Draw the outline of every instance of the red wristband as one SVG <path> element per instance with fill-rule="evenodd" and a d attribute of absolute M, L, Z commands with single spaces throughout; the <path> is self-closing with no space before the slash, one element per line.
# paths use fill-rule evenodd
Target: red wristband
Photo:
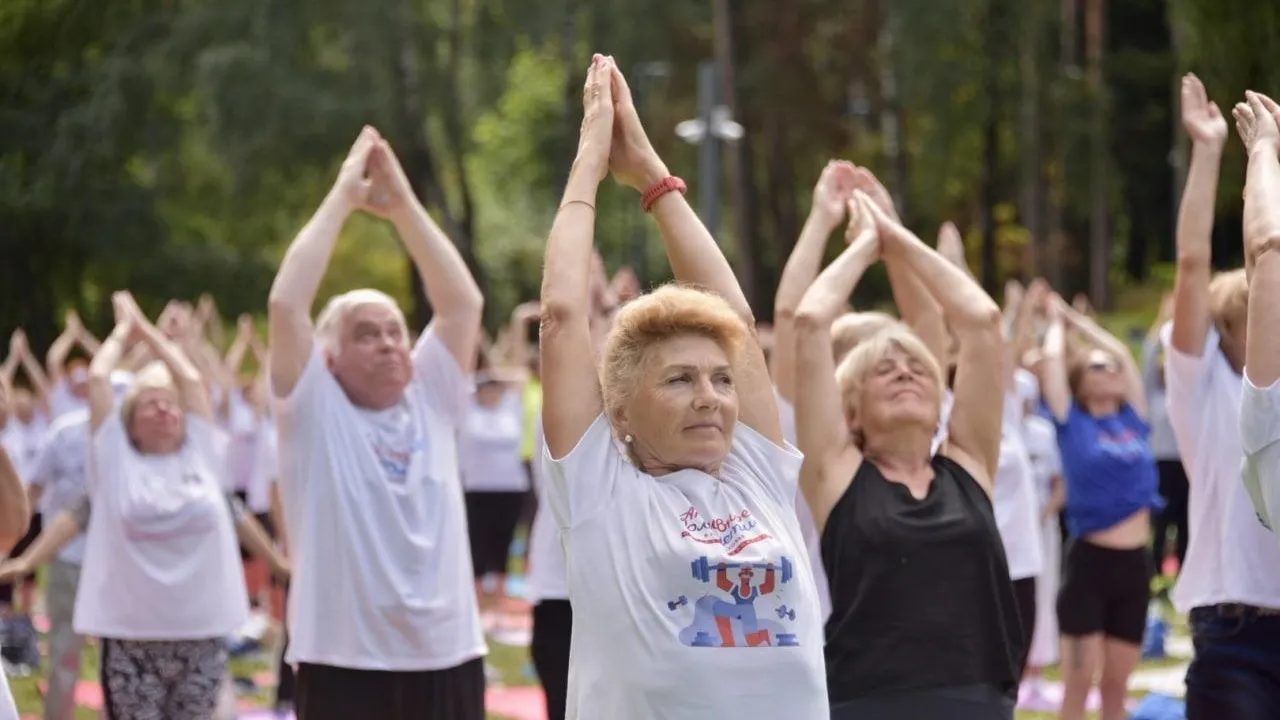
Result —
<path fill-rule="evenodd" d="M 642 195 L 642 207 L 645 212 L 649 212 L 656 201 L 665 195 L 673 191 L 677 191 L 683 194 L 688 190 L 686 184 L 681 178 L 674 176 L 668 176 L 657 182 L 648 188 Z"/>

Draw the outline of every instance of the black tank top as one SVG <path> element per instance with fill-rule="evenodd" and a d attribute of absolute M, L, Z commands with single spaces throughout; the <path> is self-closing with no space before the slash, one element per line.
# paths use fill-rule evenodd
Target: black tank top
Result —
<path fill-rule="evenodd" d="M 864 461 L 828 518 L 821 539 L 822 560 L 829 579 L 833 612 L 826 626 L 826 664 L 830 699 L 833 703 L 897 691 L 991 683 L 1007 693 L 1016 692 L 1017 658 L 1022 657 L 1020 623 L 1007 563 L 989 497 L 976 480 L 955 462 L 938 454 L 932 461 L 935 477 L 925 498 L 916 500 L 906 486 L 886 479 L 874 464 Z"/>

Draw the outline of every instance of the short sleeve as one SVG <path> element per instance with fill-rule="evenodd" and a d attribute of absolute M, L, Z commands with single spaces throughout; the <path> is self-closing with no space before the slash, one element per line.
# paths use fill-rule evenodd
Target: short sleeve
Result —
<path fill-rule="evenodd" d="M 749 480 L 754 480 L 776 501 L 784 507 L 793 507 L 798 489 L 800 471 L 804 456 L 788 442 L 785 446 L 779 446 L 746 424 L 739 422 L 736 426 L 727 464 L 738 474 Z"/>
<path fill-rule="evenodd" d="M 611 426 L 605 414 L 600 414 L 569 453 L 560 459 L 554 459 L 544 442 L 541 454 L 543 466 L 542 478 L 547 482 L 546 497 L 559 527 L 570 529 L 590 519 L 610 503 L 625 475 L 630 481 L 640 474 L 623 456 L 614 439 Z"/>
<path fill-rule="evenodd" d="M 427 400 L 438 413 L 457 422 L 462 418 L 466 411 L 474 389 L 474 382 L 458 363 L 443 341 L 439 339 L 433 327 L 429 326 L 419 339 L 413 351 L 413 363 L 416 382 L 421 384 L 426 394 Z"/>
<path fill-rule="evenodd" d="M 777 392 L 775 387 L 775 394 L 783 436 L 787 442 L 793 445 L 797 443 L 796 415 L 794 406 Z"/>
<path fill-rule="evenodd" d="M 1262 523 L 1270 529 L 1277 529 L 1276 521 L 1280 518 L 1280 380 L 1265 388 L 1257 388 L 1248 378 L 1247 367 L 1244 374 L 1239 423 L 1243 454 L 1242 476 L 1252 503 Z"/>
<path fill-rule="evenodd" d="M 322 350 L 318 343 L 313 343 L 312 351 L 297 381 L 288 395 L 280 396 L 272 386 L 271 391 L 271 398 L 281 415 L 290 415 L 295 416 L 321 410 L 321 395 L 324 391 L 323 384 L 327 382 L 336 385 L 336 381 L 326 366 Z"/>
<path fill-rule="evenodd" d="M 1168 323 L 1161 329 L 1161 338 L 1165 351 L 1165 391 L 1168 416 L 1180 446 L 1195 441 L 1194 430 L 1198 425 L 1196 419 L 1203 408 L 1203 399 L 1208 386 L 1209 372 L 1214 353 L 1220 340 L 1218 333 L 1211 323 L 1206 334 L 1204 346 L 1198 356 L 1186 355 L 1172 346 L 1172 323 Z"/>

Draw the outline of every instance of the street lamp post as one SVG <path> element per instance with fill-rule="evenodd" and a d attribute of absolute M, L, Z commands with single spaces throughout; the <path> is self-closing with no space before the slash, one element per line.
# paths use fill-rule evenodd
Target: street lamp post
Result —
<path fill-rule="evenodd" d="M 649 106 L 651 80 L 668 77 L 670 73 L 670 64 L 660 61 L 639 63 L 630 74 L 633 79 L 632 95 L 637 111 L 643 121 L 645 111 Z M 643 286 L 648 282 L 648 255 L 646 245 L 646 221 L 643 212 L 636 203 L 636 215 L 631 222 L 632 228 L 631 256 L 633 269 Z"/>
<path fill-rule="evenodd" d="M 689 143 L 699 146 L 699 190 L 702 208 L 702 219 L 709 232 L 715 237 L 718 229 L 721 171 L 721 142 L 733 143 L 742 139 L 745 133 L 744 127 L 732 120 L 730 109 L 718 101 L 716 65 L 712 62 L 700 63 L 698 81 L 699 117 L 681 122 L 675 129 L 677 136 Z"/>

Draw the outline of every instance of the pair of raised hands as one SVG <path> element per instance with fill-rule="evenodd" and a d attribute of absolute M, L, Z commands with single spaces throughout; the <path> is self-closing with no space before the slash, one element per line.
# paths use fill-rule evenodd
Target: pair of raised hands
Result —
<path fill-rule="evenodd" d="M 1182 78 L 1181 88 L 1182 122 L 1189 135 L 1196 143 L 1219 149 L 1225 144 L 1228 130 L 1227 121 L 1216 104 L 1209 100 L 1203 83 L 1192 73 Z M 1238 133 L 1246 149 L 1250 153 L 1259 148 L 1267 148 L 1273 153 L 1280 153 L 1280 104 L 1263 94 L 1247 90 L 1244 102 L 1237 103 L 1232 111 Z"/>
<path fill-rule="evenodd" d="M 595 179 L 602 180 L 610 171 L 618 182 L 642 192 L 668 175 L 667 169 L 653 148 L 641 123 L 626 79 L 611 56 L 596 54 L 588 71 L 583 96 L 584 115 L 575 165 Z"/>
<path fill-rule="evenodd" d="M 399 161 L 386 140 L 372 126 L 365 126 L 357 138 L 341 168 L 330 196 L 346 204 L 349 210 L 363 210 L 384 219 L 393 220 L 414 206 L 417 200 L 412 187 Z"/>

